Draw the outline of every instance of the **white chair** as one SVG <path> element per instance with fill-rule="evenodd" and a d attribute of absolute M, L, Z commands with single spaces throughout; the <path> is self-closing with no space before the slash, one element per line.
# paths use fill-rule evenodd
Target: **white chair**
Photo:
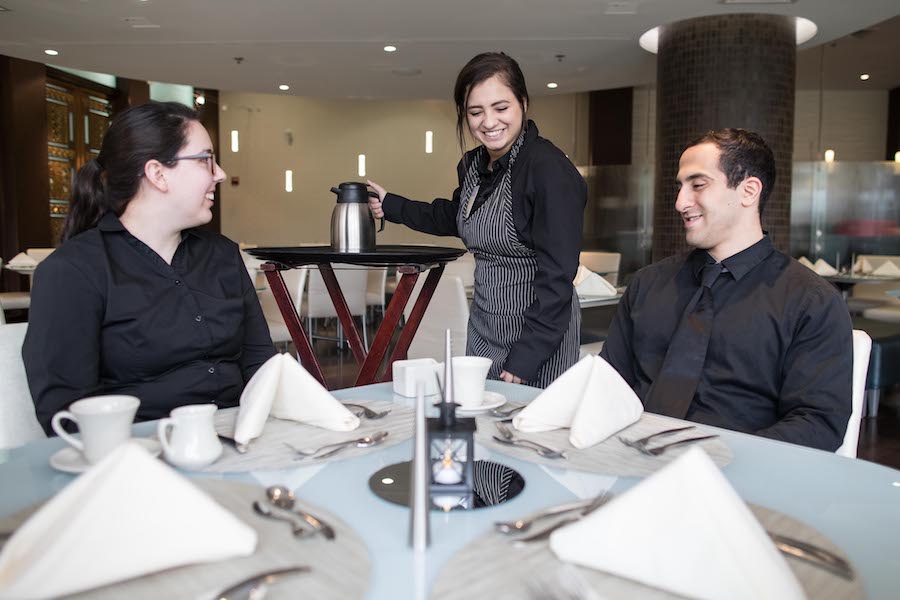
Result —
<path fill-rule="evenodd" d="M 34 406 L 27 382 L 24 365 L 21 354 L 22 346 L 27 328 L 27 323 L 0 325 L 0 449 L 14 448 L 33 440 L 46 437 L 36 418 Z"/>
<path fill-rule="evenodd" d="M 286 345 L 293 341 L 271 289 L 266 284 L 266 289 L 259 292 L 259 299 L 272 339 L 273 343 Z M 300 313 L 304 289 L 307 277 L 308 269 L 304 267 L 297 269 L 289 269 L 281 272 L 286 287 L 292 298 L 295 310 Z"/>
<path fill-rule="evenodd" d="M 361 318 L 362 322 L 363 344 L 368 349 L 366 309 L 366 295 L 368 284 L 368 275 L 366 269 L 355 268 L 343 269 L 339 265 L 334 272 L 349 309 L 351 316 Z M 317 268 L 311 268 L 306 302 L 302 307 L 301 315 L 307 320 L 307 330 L 311 344 L 315 336 L 324 339 L 334 339 L 314 335 L 314 319 L 327 318 L 337 318 L 337 313 L 320 272 Z M 343 345 L 343 336 L 340 322 L 338 322 L 338 343 Z"/>
<path fill-rule="evenodd" d="M 872 340 L 866 332 L 859 330 L 853 330 L 853 364 L 852 387 L 852 412 L 848 422 L 847 427 L 842 445 L 836 450 L 836 454 L 851 458 L 856 458 L 862 411 L 864 403 L 866 381 L 872 344 Z"/>
<path fill-rule="evenodd" d="M 407 355 L 408 359 L 433 358 L 440 361 L 444 359 L 445 330 L 449 328 L 451 332 L 452 356 L 464 356 L 466 349 L 469 306 L 462 280 L 458 277 L 444 275 L 440 279 L 410 346 Z M 417 281 L 407 305 L 404 310 L 404 315 L 408 320 L 428 273 L 422 273 Z"/>
<path fill-rule="evenodd" d="M 15 291 L 11 292 L 0 292 L 0 324 L 5 324 L 5 318 L 4 311 L 9 310 L 21 310 L 30 308 L 30 292 Z M 0 259 L 0 268 L 4 262 Z"/>
<path fill-rule="evenodd" d="M 367 307 L 380 307 L 381 313 L 384 316 L 387 273 L 387 267 L 376 267 L 367 269 L 367 282 L 366 301 Z"/>
<path fill-rule="evenodd" d="M 609 252 L 585 251 L 580 253 L 579 262 L 592 271 L 599 274 L 611 284 L 614 286 L 618 285 L 618 275 L 621 259 L 621 253 Z"/>

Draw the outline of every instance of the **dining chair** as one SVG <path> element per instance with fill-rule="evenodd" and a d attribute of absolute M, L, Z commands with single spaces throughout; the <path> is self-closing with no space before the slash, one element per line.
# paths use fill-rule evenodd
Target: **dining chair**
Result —
<path fill-rule="evenodd" d="M 407 355 L 408 359 L 432 358 L 440 361 L 444 359 L 445 330 L 449 328 L 451 332 L 452 356 L 465 356 L 466 350 L 469 307 L 462 279 L 456 276 L 447 276 L 446 271 L 438 283 L 433 295 L 409 348 Z M 426 278 L 424 273 L 419 276 L 409 301 L 404 311 L 407 320 Z"/>
<path fill-rule="evenodd" d="M 271 289 L 266 282 L 265 288 L 259 291 L 258 297 L 274 344 L 286 347 L 292 340 L 291 336 Z M 295 310 L 300 313 L 303 300 L 304 289 L 308 275 L 308 268 L 304 267 L 281 271 L 286 287 L 292 298 Z"/>
<path fill-rule="evenodd" d="M 37 420 L 27 381 L 24 365 L 21 354 L 22 347 L 28 323 L 0 324 L 0 450 L 20 446 L 30 441 L 46 437 Z"/>
<path fill-rule="evenodd" d="M 853 363 L 852 388 L 852 410 L 845 433 L 842 445 L 836 450 L 836 454 L 850 458 L 856 458 L 861 419 L 864 404 L 866 380 L 869 366 L 869 361 L 872 344 L 872 340 L 866 332 L 859 330 L 853 330 Z"/>
<path fill-rule="evenodd" d="M 338 336 L 334 338 L 315 334 L 315 320 L 327 318 L 337 318 L 337 313 L 320 272 L 318 268 L 311 268 L 310 273 L 306 301 L 303 305 L 300 314 L 306 321 L 306 328 L 312 345 L 314 338 L 338 341 L 339 346 L 343 346 L 344 340 L 342 326 L 338 320 Z M 363 345 L 368 349 L 366 309 L 367 307 L 366 296 L 368 284 L 368 270 L 363 268 L 355 268 L 347 269 L 335 268 L 334 272 L 352 317 L 360 317 L 362 323 Z"/>
<path fill-rule="evenodd" d="M 367 284 L 366 299 L 367 309 L 371 310 L 371 315 L 374 322 L 374 309 L 379 307 L 383 318 L 385 307 L 385 301 L 387 277 L 387 267 L 375 267 L 367 269 Z"/>
<path fill-rule="evenodd" d="M 586 251 L 580 252 L 579 262 L 592 271 L 599 274 L 611 284 L 614 286 L 618 285 L 618 275 L 621 259 L 621 254 L 614 252 Z"/>

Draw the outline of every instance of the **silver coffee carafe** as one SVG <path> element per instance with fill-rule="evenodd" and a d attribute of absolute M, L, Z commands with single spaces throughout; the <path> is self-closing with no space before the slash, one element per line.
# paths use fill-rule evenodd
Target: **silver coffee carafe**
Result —
<path fill-rule="evenodd" d="M 374 252 L 376 247 L 376 237 L 375 222 L 368 205 L 369 196 L 377 197 L 376 193 L 368 190 L 366 184 L 354 182 L 345 182 L 330 190 L 337 195 L 337 204 L 333 210 L 331 224 L 331 246 L 333 250 L 344 253 L 353 253 Z M 384 230 L 384 221 L 382 217 L 379 231 Z"/>

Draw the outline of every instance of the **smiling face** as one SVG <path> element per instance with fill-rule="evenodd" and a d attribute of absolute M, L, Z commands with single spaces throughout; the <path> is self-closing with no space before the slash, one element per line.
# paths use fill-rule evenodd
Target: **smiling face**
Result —
<path fill-rule="evenodd" d="M 719 167 L 720 151 L 714 143 L 703 143 L 687 149 L 681 156 L 676 182 L 680 187 L 674 209 L 681 214 L 688 244 L 693 247 L 706 250 L 715 260 L 720 261 L 750 246 L 762 237 L 758 208 L 760 184 L 756 177 L 748 177 L 733 189 L 728 187 L 727 176 Z"/>
<path fill-rule="evenodd" d="M 524 112 L 528 108 L 520 103 L 512 90 L 499 75 L 495 75 L 473 86 L 468 95 L 466 106 L 467 123 L 471 134 L 476 140 L 485 146 L 492 161 L 507 153 L 522 132 Z"/>
<path fill-rule="evenodd" d="M 218 164 L 214 163 L 215 174 L 210 170 L 210 159 L 205 158 L 179 160 L 167 170 L 170 186 L 166 201 L 169 215 L 180 229 L 186 229 L 208 223 L 212 218 L 211 210 L 216 185 L 225 179 L 226 174 Z M 187 128 L 186 143 L 177 156 L 189 156 L 212 152 L 212 142 L 206 129 L 197 121 L 190 121 Z"/>

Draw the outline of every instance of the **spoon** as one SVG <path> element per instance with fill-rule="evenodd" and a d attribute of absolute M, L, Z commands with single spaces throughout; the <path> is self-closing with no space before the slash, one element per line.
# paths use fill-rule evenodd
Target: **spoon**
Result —
<path fill-rule="evenodd" d="M 269 502 L 275 506 L 282 509 L 288 510 L 297 515 L 313 527 L 315 532 L 321 532 L 326 539 L 331 540 L 335 538 L 335 533 L 332 527 L 309 513 L 300 509 L 294 510 L 296 498 L 290 489 L 282 485 L 275 485 L 267 488 L 266 493 Z"/>
<path fill-rule="evenodd" d="M 267 506 L 258 501 L 253 501 L 253 508 L 256 513 L 264 517 L 289 523 L 291 525 L 294 536 L 301 537 L 309 533 L 309 532 L 296 522 L 293 518 L 275 513 Z"/>
<path fill-rule="evenodd" d="M 508 418 L 517 412 L 525 408 L 526 405 L 520 405 L 509 409 L 497 408 L 491 410 L 490 413 L 491 416 L 502 418 Z"/>
<path fill-rule="evenodd" d="M 390 409 L 382 411 L 376 411 L 366 406 L 360 404 L 344 403 L 344 407 L 352 408 L 361 411 L 361 415 L 367 419 L 373 420 L 382 418 L 391 413 Z"/>
<path fill-rule="evenodd" d="M 317 449 L 310 451 L 293 448 L 298 455 L 300 459 L 312 457 L 317 459 L 328 457 L 346 447 L 353 445 L 362 448 L 373 446 L 378 444 L 390 434 L 386 431 L 381 431 L 368 436 L 348 441 L 325 445 Z M 323 454 L 318 453 L 328 448 L 334 448 Z"/>

